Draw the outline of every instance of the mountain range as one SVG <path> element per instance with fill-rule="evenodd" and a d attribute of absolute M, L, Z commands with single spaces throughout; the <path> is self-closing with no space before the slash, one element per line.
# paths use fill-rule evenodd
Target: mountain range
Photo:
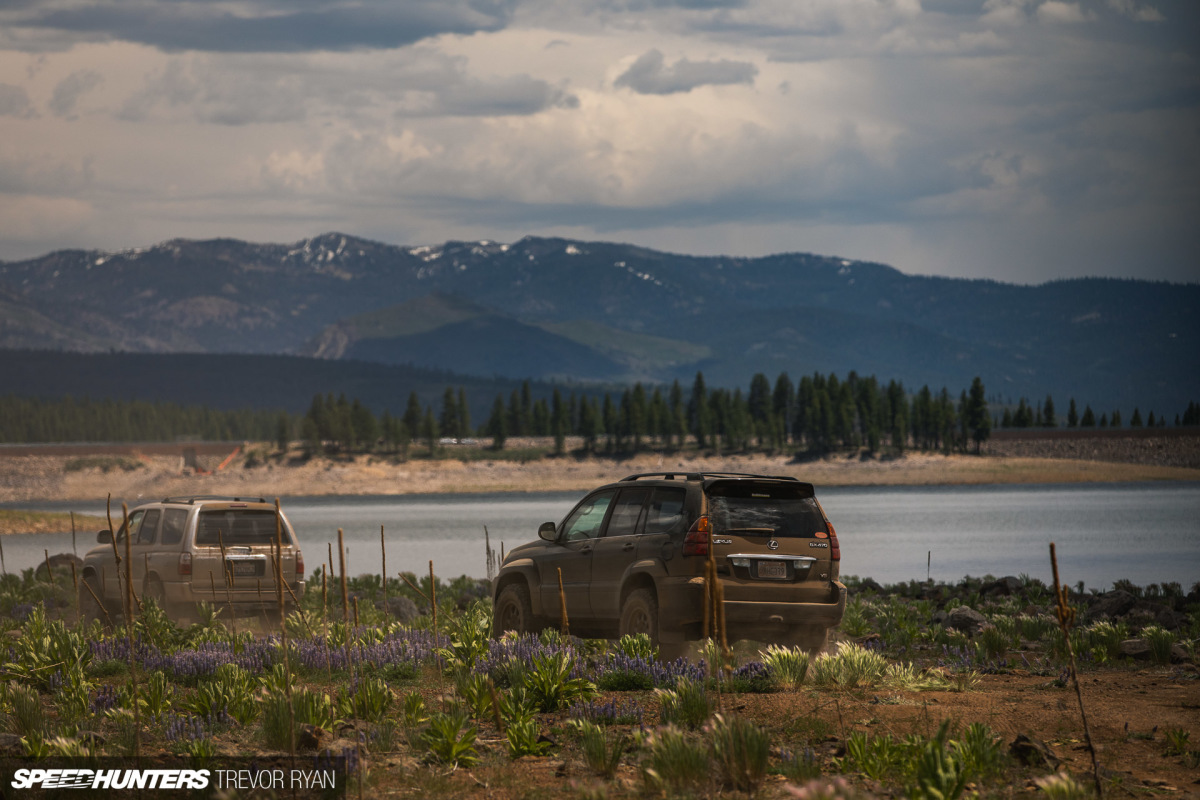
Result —
<path fill-rule="evenodd" d="M 754 374 L 851 372 L 957 392 L 979 374 L 994 402 L 1038 401 L 1051 393 L 1062 409 L 1069 396 L 1100 411 L 1138 407 L 1173 414 L 1200 397 L 1200 285 L 1090 278 L 1026 286 L 990 281 L 908 275 L 882 264 L 798 252 L 755 258 L 677 255 L 624 244 L 529 237 L 512 244 L 450 241 L 438 246 L 403 247 L 332 233 L 289 245 L 249 243 L 232 239 L 178 240 L 122 252 L 63 250 L 25 261 L 0 262 L 0 348 L 105 353 L 283 354 L 318 359 L 433 368 L 464 376 L 604 383 L 689 381 L 701 370 L 710 386 L 745 387 Z M 5 388 L 36 395 L 38 385 Z"/>

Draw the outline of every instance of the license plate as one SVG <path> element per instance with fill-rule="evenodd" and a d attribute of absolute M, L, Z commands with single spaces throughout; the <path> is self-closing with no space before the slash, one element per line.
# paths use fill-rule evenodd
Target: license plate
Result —
<path fill-rule="evenodd" d="M 253 561 L 239 561 L 230 561 L 231 571 L 234 576 L 253 576 L 260 575 L 260 563 Z"/>
<path fill-rule="evenodd" d="M 758 561 L 758 578 L 784 579 L 787 575 L 787 568 L 786 563 L 779 561 Z"/>

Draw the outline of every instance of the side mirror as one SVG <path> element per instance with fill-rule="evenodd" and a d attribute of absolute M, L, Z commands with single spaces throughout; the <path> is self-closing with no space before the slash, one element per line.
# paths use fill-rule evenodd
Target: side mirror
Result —
<path fill-rule="evenodd" d="M 539 526 L 538 533 L 539 537 L 544 540 L 554 542 L 557 538 L 557 532 L 555 522 L 545 522 Z"/>
<path fill-rule="evenodd" d="M 100 530 L 97 535 L 97 543 L 104 544 L 112 542 L 112 535 L 111 531 L 107 530 Z"/>

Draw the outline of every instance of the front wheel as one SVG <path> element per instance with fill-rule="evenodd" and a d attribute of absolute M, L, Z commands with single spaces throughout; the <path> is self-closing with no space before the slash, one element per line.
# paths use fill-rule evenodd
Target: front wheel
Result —
<path fill-rule="evenodd" d="M 524 583 L 516 582 L 507 585 L 500 591 L 495 604 L 493 620 L 493 635 L 498 637 L 509 631 L 520 633 L 532 633 L 536 631 L 529 592 Z"/>
<path fill-rule="evenodd" d="M 619 625 L 619 632 L 621 636 L 643 634 L 647 635 L 655 646 L 659 645 L 658 626 L 658 608 L 655 594 L 649 589 L 641 588 L 630 593 L 622 607 Z"/>

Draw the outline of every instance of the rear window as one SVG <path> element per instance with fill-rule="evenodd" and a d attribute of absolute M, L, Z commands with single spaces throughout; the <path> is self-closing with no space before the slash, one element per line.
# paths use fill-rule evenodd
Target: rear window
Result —
<path fill-rule="evenodd" d="M 226 546 L 263 545 L 274 545 L 276 534 L 276 513 L 272 510 L 236 509 L 216 511 L 201 511 L 197 525 L 195 543 L 200 546 L 217 546 L 223 541 Z M 292 540 L 286 522 L 283 526 L 283 544 L 290 544 Z"/>
<path fill-rule="evenodd" d="M 709 512 L 715 531 L 727 533 L 742 532 L 752 534 L 756 532 L 777 537 L 813 538 L 817 533 L 828 533 L 823 516 L 809 486 L 802 484 L 775 484 L 767 485 L 732 482 L 716 484 L 708 488 Z"/>

